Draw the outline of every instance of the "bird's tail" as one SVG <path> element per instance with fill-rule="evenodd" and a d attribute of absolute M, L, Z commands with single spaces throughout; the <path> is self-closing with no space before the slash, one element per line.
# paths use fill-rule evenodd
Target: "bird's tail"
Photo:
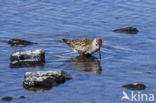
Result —
<path fill-rule="evenodd" d="M 62 40 L 66 43 L 68 42 L 68 39 L 63 38 Z"/>
<path fill-rule="evenodd" d="M 71 40 L 67 39 L 62 38 L 64 39 L 62 39 L 63 41 L 64 42 L 70 46 L 71 46 Z"/>

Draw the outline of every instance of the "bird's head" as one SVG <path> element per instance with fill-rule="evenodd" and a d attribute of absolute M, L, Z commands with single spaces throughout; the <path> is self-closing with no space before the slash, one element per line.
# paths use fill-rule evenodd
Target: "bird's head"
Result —
<path fill-rule="evenodd" d="M 102 44 L 102 39 L 98 38 L 96 38 L 93 40 L 93 44 L 97 49 L 101 49 L 100 48 Z"/>

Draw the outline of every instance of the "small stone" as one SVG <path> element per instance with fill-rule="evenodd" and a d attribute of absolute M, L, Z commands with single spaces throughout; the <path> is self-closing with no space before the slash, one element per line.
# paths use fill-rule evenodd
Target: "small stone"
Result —
<path fill-rule="evenodd" d="M 133 84 L 129 84 L 121 86 L 127 89 L 134 90 L 142 90 L 146 89 L 146 86 L 144 84 L 134 83 Z"/>
<path fill-rule="evenodd" d="M 113 30 L 113 32 L 122 33 L 135 34 L 140 31 L 136 30 L 138 29 L 134 27 L 127 27 L 125 28 L 117 29 Z"/>
<path fill-rule="evenodd" d="M 12 46 L 23 45 L 27 45 L 36 44 L 36 43 L 25 40 L 15 38 L 10 40 L 9 39 L 8 44 L 10 44 Z"/>
<path fill-rule="evenodd" d="M 40 49 L 31 51 L 28 51 L 19 52 L 13 53 L 10 57 L 10 62 L 11 60 L 10 67 L 12 68 L 27 67 L 40 67 L 44 66 L 45 60 L 45 54 L 44 50 Z"/>
<path fill-rule="evenodd" d="M 2 100 L 5 101 L 9 101 L 13 100 L 13 98 L 9 96 L 5 97 L 3 97 Z"/>
<path fill-rule="evenodd" d="M 24 99 L 26 97 L 24 96 L 19 96 L 20 99 Z"/>
<path fill-rule="evenodd" d="M 153 73 L 150 71 L 148 71 L 144 73 L 151 74 Z"/>

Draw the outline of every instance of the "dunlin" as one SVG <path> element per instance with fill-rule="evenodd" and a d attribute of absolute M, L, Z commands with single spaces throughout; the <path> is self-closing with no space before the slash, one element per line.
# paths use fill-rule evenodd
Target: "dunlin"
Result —
<path fill-rule="evenodd" d="M 67 45 L 71 47 L 74 51 L 79 53 L 81 55 L 91 55 L 96 52 L 99 51 L 100 59 L 101 57 L 100 50 L 102 43 L 102 39 L 98 38 L 93 39 L 87 38 L 83 38 L 79 39 L 72 40 L 66 39 L 62 39 Z"/>

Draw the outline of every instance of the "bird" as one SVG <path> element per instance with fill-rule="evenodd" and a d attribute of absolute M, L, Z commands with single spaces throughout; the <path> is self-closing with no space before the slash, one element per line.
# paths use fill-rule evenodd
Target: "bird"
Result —
<path fill-rule="evenodd" d="M 92 38 L 82 38 L 73 40 L 69 39 L 66 39 L 64 38 L 62 39 L 64 43 L 65 43 L 70 47 L 76 52 L 77 52 L 81 55 L 88 56 L 90 56 L 94 53 L 98 51 L 99 51 L 99 55 L 101 59 L 100 47 L 101 49 L 102 43 L 102 39 L 98 38 L 90 39 Z"/>

